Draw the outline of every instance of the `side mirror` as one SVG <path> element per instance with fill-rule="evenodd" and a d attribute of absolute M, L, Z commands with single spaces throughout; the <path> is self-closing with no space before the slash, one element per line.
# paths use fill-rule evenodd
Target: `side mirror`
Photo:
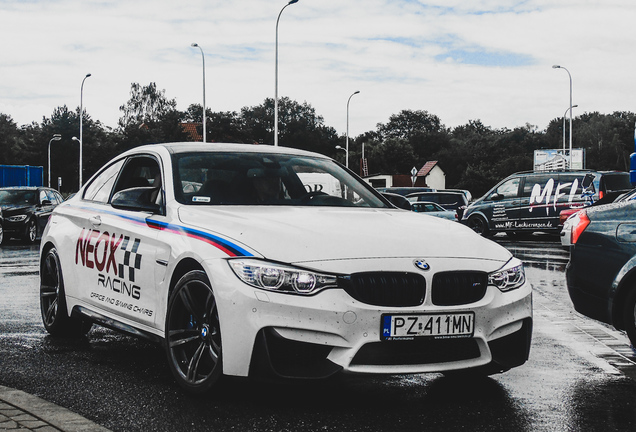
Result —
<path fill-rule="evenodd" d="M 157 188 L 151 187 L 136 187 L 134 188 L 125 189 L 115 193 L 111 200 L 111 204 L 114 208 L 123 210 L 138 211 L 156 213 L 160 213 L 161 207 L 150 200 L 151 193 Z"/>
<path fill-rule="evenodd" d="M 47 206 L 52 204 L 52 202 L 50 200 L 46 199 L 44 200 L 42 200 L 41 205 L 43 206 Z"/>
<path fill-rule="evenodd" d="M 582 188 L 585 189 L 592 187 L 592 190 L 594 190 L 593 182 L 594 178 L 594 176 L 595 175 L 587 173 L 589 174 L 586 174 L 582 181 Z"/>
<path fill-rule="evenodd" d="M 495 192 L 491 195 L 490 195 L 489 199 L 493 201 L 498 201 L 503 199 L 504 197 L 503 195 Z"/>

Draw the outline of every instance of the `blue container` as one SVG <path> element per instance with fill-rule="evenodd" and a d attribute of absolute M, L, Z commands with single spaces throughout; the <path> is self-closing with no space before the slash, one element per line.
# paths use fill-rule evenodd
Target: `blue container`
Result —
<path fill-rule="evenodd" d="M 43 166 L 0 165 L 0 187 L 21 186 L 43 186 Z"/>

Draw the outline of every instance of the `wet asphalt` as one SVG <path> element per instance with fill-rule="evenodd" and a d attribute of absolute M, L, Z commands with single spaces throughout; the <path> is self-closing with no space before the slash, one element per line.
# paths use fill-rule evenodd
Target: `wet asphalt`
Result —
<path fill-rule="evenodd" d="M 424 375 L 364 377 L 342 376 L 326 381 L 279 384 L 227 378 L 217 390 L 205 396 L 190 396 L 183 393 L 172 380 L 162 347 L 98 327 L 93 328 L 87 338 L 77 341 L 59 341 L 47 336 L 40 319 L 38 291 L 37 247 L 11 242 L 0 249 L 0 385 L 21 391 L 66 409 L 113 431 L 441 431 L 456 430 L 481 431 L 636 431 L 636 356 L 624 334 L 574 313 L 568 298 L 563 271 L 567 262 L 567 254 L 553 238 L 538 237 L 511 242 L 502 237 L 496 239 L 526 263 L 527 276 L 534 289 L 534 337 L 530 360 L 523 366 L 493 377 L 476 380 L 450 379 L 437 374 Z"/>

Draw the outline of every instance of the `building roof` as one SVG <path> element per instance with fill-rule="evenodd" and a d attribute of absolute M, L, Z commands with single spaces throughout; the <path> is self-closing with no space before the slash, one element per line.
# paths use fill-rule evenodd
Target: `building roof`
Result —
<path fill-rule="evenodd" d="M 188 136 L 190 140 L 190 141 L 197 142 L 203 141 L 203 139 L 202 134 L 198 132 L 197 127 L 203 125 L 200 123 L 195 123 L 190 122 L 186 123 L 181 123 L 181 125 L 184 131 Z"/>
<path fill-rule="evenodd" d="M 435 166 L 437 165 L 438 161 L 427 161 L 419 171 L 416 176 L 421 176 L 426 177 Z"/>

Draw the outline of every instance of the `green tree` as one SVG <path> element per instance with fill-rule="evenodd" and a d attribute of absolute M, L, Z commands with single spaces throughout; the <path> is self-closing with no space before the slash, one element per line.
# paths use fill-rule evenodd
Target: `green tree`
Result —
<path fill-rule="evenodd" d="M 364 152 L 368 152 L 368 158 L 373 161 L 373 172 L 392 174 L 409 174 L 413 166 L 417 166 L 415 161 L 416 157 L 411 145 L 405 140 L 400 138 L 388 138 L 379 144 L 371 146 L 367 151 L 367 147 Z"/>
<path fill-rule="evenodd" d="M 179 141 L 186 141 L 188 138 L 181 124 L 187 114 L 176 110 L 176 100 L 166 98 L 164 90 L 157 90 L 156 83 L 152 82 L 147 86 L 142 86 L 137 83 L 131 83 L 131 96 L 127 103 L 119 107 L 122 115 L 118 121 L 121 138 L 117 147 L 121 151 L 136 147 L 144 144 Z"/>
<path fill-rule="evenodd" d="M 118 123 L 122 129 L 130 125 L 139 125 L 145 123 L 157 122 L 165 114 L 176 109 L 176 99 L 168 99 L 165 95 L 165 90 L 158 90 L 155 83 L 151 82 L 149 85 L 145 86 L 135 83 L 131 83 L 130 99 L 118 109 L 123 113 Z"/>
<path fill-rule="evenodd" d="M 10 116 L 2 113 L 0 113 L 0 164 L 12 164 L 15 159 L 16 154 L 20 154 L 20 130 L 17 125 Z"/>
<path fill-rule="evenodd" d="M 286 97 L 279 99 L 279 145 L 313 151 L 324 154 L 332 154 L 335 147 L 339 141 L 335 129 L 325 126 L 323 117 L 317 114 L 314 108 L 306 102 L 301 104 Z M 268 97 L 263 104 L 253 107 L 244 107 L 241 111 L 241 118 L 247 134 L 253 142 L 264 143 L 273 143 L 273 112 L 274 100 Z"/>
<path fill-rule="evenodd" d="M 422 165 L 429 160 L 434 160 L 434 155 L 450 144 L 450 138 L 447 129 L 441 122 L 439 117 L 423 110 L 402 110 L 400 113 L 390 116 L 388 124 L 378 124 L 378 133 L 383 139 L 392 138 L 397 138 L 406 140 L 412 148 L 417 160 L 413 162 L 418 166 Z"/>
<path fill-rule="evenodd" d="M 47 158 L 48 144 L 54 134 L 61 134 L 61 140 L 51 142 L 51 177 L 52 187 L 57 187 L 57 177 L 62 177 L 62 191 L 67 192 L 77 191 L 79 184 L 79 141 L 72 139 L 79 136 L 79 107 L 74 111 L 69 110 L 67 106 L 62 106 L 54 109 L 50 118 L 45 117 L 40 125 L 34 124 L 28 127 L 24 128 L 27 139 L 36 149 L 36 155 L 30 160 L 37 160 L 39 164 L 45 166 L 45 180 L 48 176 L 48 163 Z M 115 135 L 99 121 L 94 121 L 90 115 L 85 111 L 82 118 L 83 134 L 83 181 L 86 182 L 97 170 L 117 153 L 115 146 Z"/>

